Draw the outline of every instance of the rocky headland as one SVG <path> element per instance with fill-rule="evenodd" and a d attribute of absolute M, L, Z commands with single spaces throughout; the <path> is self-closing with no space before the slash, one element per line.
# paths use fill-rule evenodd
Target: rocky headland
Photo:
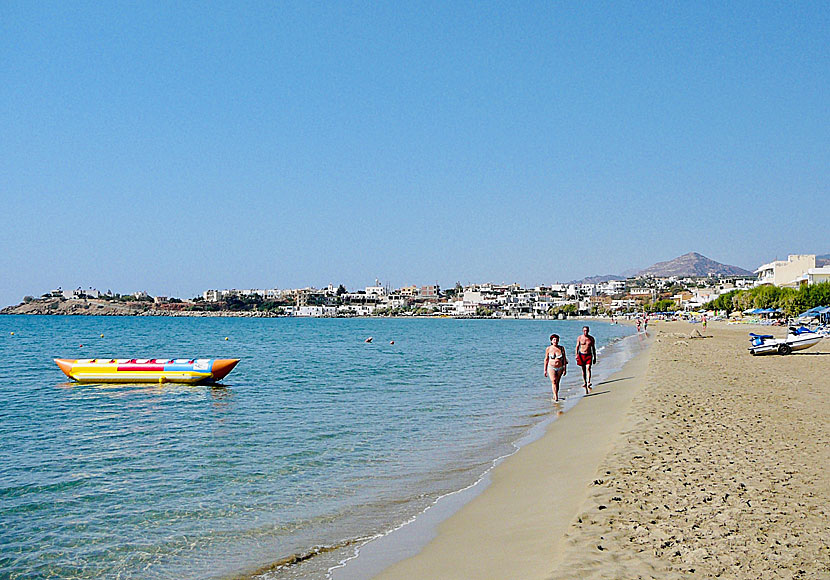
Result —
<path fill-rule="evenodd" d="M 275 317 L 279 314 L 265 311 L 189 310 L 181 304 L 158 304 L 142 301 L 134 301 L 126 302 L 97 299 L 76 299 L 47 298 L 34 300 L 1 309 L 0 314 L 13 315 L 69 315 L 92 316 L 151 316 L 196 317 Z"/>

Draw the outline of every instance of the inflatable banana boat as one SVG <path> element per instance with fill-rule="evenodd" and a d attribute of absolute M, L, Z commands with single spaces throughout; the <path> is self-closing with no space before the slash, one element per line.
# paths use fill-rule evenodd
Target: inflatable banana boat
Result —
<path fill-rule="evenodd" d="M 54 359 L 57 364 L 68 377 L 80 383 L 180 383 L 191 384 L 220 381 L 238 364 L 239 359 L 102 359 Z"/>

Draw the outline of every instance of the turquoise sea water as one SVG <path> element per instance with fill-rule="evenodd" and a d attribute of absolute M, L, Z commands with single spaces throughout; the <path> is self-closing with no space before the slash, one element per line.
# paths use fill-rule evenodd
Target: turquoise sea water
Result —
<path fill-rule="evenodd" d="M 532 426 L 551 416 L 550 383 L 542 374 L 542 357 L 550 333 L 558 331 L 570 353 L 583 324 L 579 321 L 408 319 L 289 319 L 0 316 L 0 578 L 222 578 L 265 574 L 267 578 L 325 577 L 327 568 L 346 557 L 367 538 L 398 526 L 445 494 L 470 484 Z M 51 359 L 96 357 L 210 357 L 243 359 L 221 386 L 138 385 L 105 386 L 70 384 Z M 632 333 L 630 327 L 591 324 L 600 347 Z M 282 559 L 313 556 L 296 566 L 275 567 Z M 567 392 L 570 405 L 577 400 L 578 388 Z"/>

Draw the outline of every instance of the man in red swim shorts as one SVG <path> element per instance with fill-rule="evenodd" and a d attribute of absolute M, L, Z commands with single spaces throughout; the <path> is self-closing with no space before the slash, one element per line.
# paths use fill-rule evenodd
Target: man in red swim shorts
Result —
<path fill-rule="evenodd" d="M 591 371 L 592 365 L 596 363 L 597 358 L 594 338 L 589 333 L 589 327 L 584 325 L 582 335 L 578 337 L 576 348 L 576 364 L 581 367 L 583 375 L 583 385 L 587 395 L 592 386 L 591 379 Z"/>

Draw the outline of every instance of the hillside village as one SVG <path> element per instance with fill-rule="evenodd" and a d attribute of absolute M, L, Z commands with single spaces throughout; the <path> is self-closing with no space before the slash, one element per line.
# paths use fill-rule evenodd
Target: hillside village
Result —
<path fill-rule="evenodd" d="M 67 291 L 59 288 L 38 298 L 27 296 L 22 304 L 4 309 L 6 314 L 211 315 L 328 317 L 371 316 L 431 316 L 529 318 L 564 317 L 572 315 L 622 315 L 636 312 L 695 311 L 726 293 L 762 285 L 796 287 L 830 280 L 830 266 L 817 267 L 816 255 L 792 255 L 785 261 L 775 261 L 761 266 L 753 273 L 714 262 L 698 254 L 687 254 L 672 261 L 656 264 L 637 275 L 624 279 L 613 277 L 607 280 L 557 283 L 526 288 L 516 284 L 478 283 L 443 289 L 436 285 L 415 285 L 393 288 L 376 280 L 374 285 L 357 290 L 347 290 L 343 285 L 320 288 L 311 287 L 292 289 L 209 289 L 189 300 L 150 295 L 145 292 L 122 295 L 90 288 Z M 698 275 L 660 275 L 661 271 L 677 271 L 679 264 Z M 710 268 L 710 273 L 699 275 L 700 268 Z"/>

